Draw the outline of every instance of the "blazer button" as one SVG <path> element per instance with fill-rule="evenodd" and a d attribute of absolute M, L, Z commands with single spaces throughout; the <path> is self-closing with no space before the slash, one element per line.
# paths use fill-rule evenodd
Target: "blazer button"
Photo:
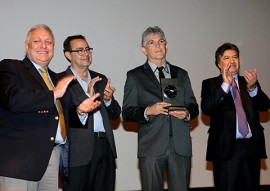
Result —
<path fill-rule="evenodd" d="M 55 120 L 58 120 L 60 118 L 57 116 L 55 116 Z"/>
<path fill-rule="evenodd" d="M 54 141 L 54 137 L 51 137 L 50 140 L 53 141 Z"/>

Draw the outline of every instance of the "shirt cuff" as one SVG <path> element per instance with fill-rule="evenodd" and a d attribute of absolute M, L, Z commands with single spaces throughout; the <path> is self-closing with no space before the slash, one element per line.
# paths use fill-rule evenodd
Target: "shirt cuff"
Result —
<path fill-rule="evenodd" d="M 230 90 L 230 85 L 224 82 L 223 82 L 221 86 L 221 87 L 224 91 L 225 92 L 228 94 Z"/>
<path fill-rule="evenodd" d="M 146 112 L 148 108 L 147 106 L 146 109 L 144 111 L 144 117 L 146 121 L 149 121 L 149 117 L 150 116 L 146 115 Z"/>
<path fill-rule="evenodd" d="M 252 91 L 248 91 L 250 96 L 253 97 L 255 97 L 257 95 L 258 91 L 258 87 L 256 86 Z"/>

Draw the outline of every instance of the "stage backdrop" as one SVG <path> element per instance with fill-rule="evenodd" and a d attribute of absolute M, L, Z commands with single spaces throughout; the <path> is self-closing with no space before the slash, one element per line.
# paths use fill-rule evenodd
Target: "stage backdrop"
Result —
<path fill-rule="evenodd" d="M 241 74 L 246 70 L 256 67 L 259 80 L 263 89 L 270 96 L 269 76 L 270 68 L 269 58 L 270 52 L 270 21 L 270 0 L 224 0 L 121 0 L 49 0 L 45 1 L 35 0 L 14 1 L 10 0 L 2 0 L 0 8 L 0 24 L 1 30 L 0 43 L 0 59 L 9 58 L 24 59 L 24 42 L 28 29 L 37 23 L 44 23 L 51 27 L 56 38 L 55 55 L 49 67 L 57 72 L 65 70 L 69 64 L 64 57 L 62 44 L 67 36 L 77 34 L 85 35 L 90 44 L 94 48 L 91 69 L 105 74 L 112 80 L 112 84 L 116 89 L 115 97 L 122 106 L 124 84 L 127 71 L 144 63 L 146 58 L 140 51 L 141 34 L 149 26 L 160 26 L 165 32 L 169 47 L 167 60 L 171 63 L 187 70 L 191 79 L 193 89 L 199 104 L 202 80 L 210 77 L 217 76 L 219 72 L 214 63 L 214 55 L 216 48 L 225 42 L 234 43 L 240 47 L 241 69 Z M 118 154 L 117 167 L 116 190 L 141 190 L 138 167 L 137 155 L 137 124 L 123 122 L 122 118 L 118 121 L 114 121 L 113 125 Z M 209 119 L 200 112 L 199 117 L 190 123 L 193 127 L 191 133 L 193 145 L 193 151 L 191 181 L 191 187 L 206 187 L 213 186 L 213 179 L 211 165 L 205 161 L 205 154 L 207 142 L 207 131 L 209 127 Z M 269 112 L 261 113 L 261 121 L 265 129 L 266 141 L 268 154 L 270 154 L 270 125 Z M 261 184 L 270 184 L 270 171 L 269 167 L 270 159 L 262 160 L 261 179 Z"/>

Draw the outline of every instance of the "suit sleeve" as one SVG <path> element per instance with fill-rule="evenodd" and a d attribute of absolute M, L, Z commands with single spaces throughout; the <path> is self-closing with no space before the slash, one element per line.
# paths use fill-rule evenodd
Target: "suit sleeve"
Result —
<path fill-rule="evenodd" d="M 107 107 L 106 108 L 107 111 L 110 119 L 113 120 L 117 119 L 117 117 L 118 119 L 121 113 L 121 108 L 119 104 L 114 98 L 115 97 L 112 97 L 112 101 L 110 105 Z"/>
<path fill-rule="evenodd" d="M 257 108 L 258 111 L 263 112 L 269 110 L 270 104 L 269 97 L 265 94 L 261 88 L 260 84 L 257 82 L 258 91 L 256 96 L 252 97 L 251 99 L 254 104 Z"/>
<path fill-rule="evenodd" d="M 190 114 L 190 118 L 191 120 L 198 116 L 199 112 L 198 105 L 192 89 L 191 83 L 187 73 L 185 73 L 186 75 L 185 92 L 185 106 L 189 112 Z"/>
<path fill-rule="evenodd" d="M 226 92 L 224 92 L 220 84 L 220 87 L 216 87 L 216 83 L 215 85 L 213 81 L 211 83 L 210 80 L 205 80 L 202 82 L 201 99 L 201 108 L 202 112 L 206 115 L 211 115 L 211 112 L 215 111 L 215 107 L 216 109 L 223 101 L 228 95 Z"/>
<path fill-rule="evenodd" d="M 136 80 L 134 76 L 133 76 L 131 72 L 128 72 L 127 74 L 127 78 L 125 84 L 124 90 L 123 109 L 122 113 L 123 119 L 127 121 L 140 122 L 144 122 L 146 121 L 144 117 L 144 112 L 146 108 L 147 107 L 140 107 L 138 106 L 139 100 L 138 101 L 139 97 L 138 91 L 136 85 Z"/>

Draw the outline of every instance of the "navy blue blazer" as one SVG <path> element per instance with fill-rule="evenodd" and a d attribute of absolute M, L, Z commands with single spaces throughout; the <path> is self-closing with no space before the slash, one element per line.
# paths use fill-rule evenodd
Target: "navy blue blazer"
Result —
<path fill-rule="evenodd" d="M 26 56 L 23 61 L 6 59 L 0 62 L 0 165 L 0 176 L 4 176 L 32 181 L 37 181 L 41 179 L 46 169 L 54 146 L 54 142 L 58 125 L 58 112 L 54 102 L 54 96 L 52 91 L 49 91 L 41 76 L 32 63 Z M 48 71 L 53 82 L 55 85 L 59 79 L 57 74 L 48 69 Z M 65 107 L 64 102 L 62 107 Z"/>

